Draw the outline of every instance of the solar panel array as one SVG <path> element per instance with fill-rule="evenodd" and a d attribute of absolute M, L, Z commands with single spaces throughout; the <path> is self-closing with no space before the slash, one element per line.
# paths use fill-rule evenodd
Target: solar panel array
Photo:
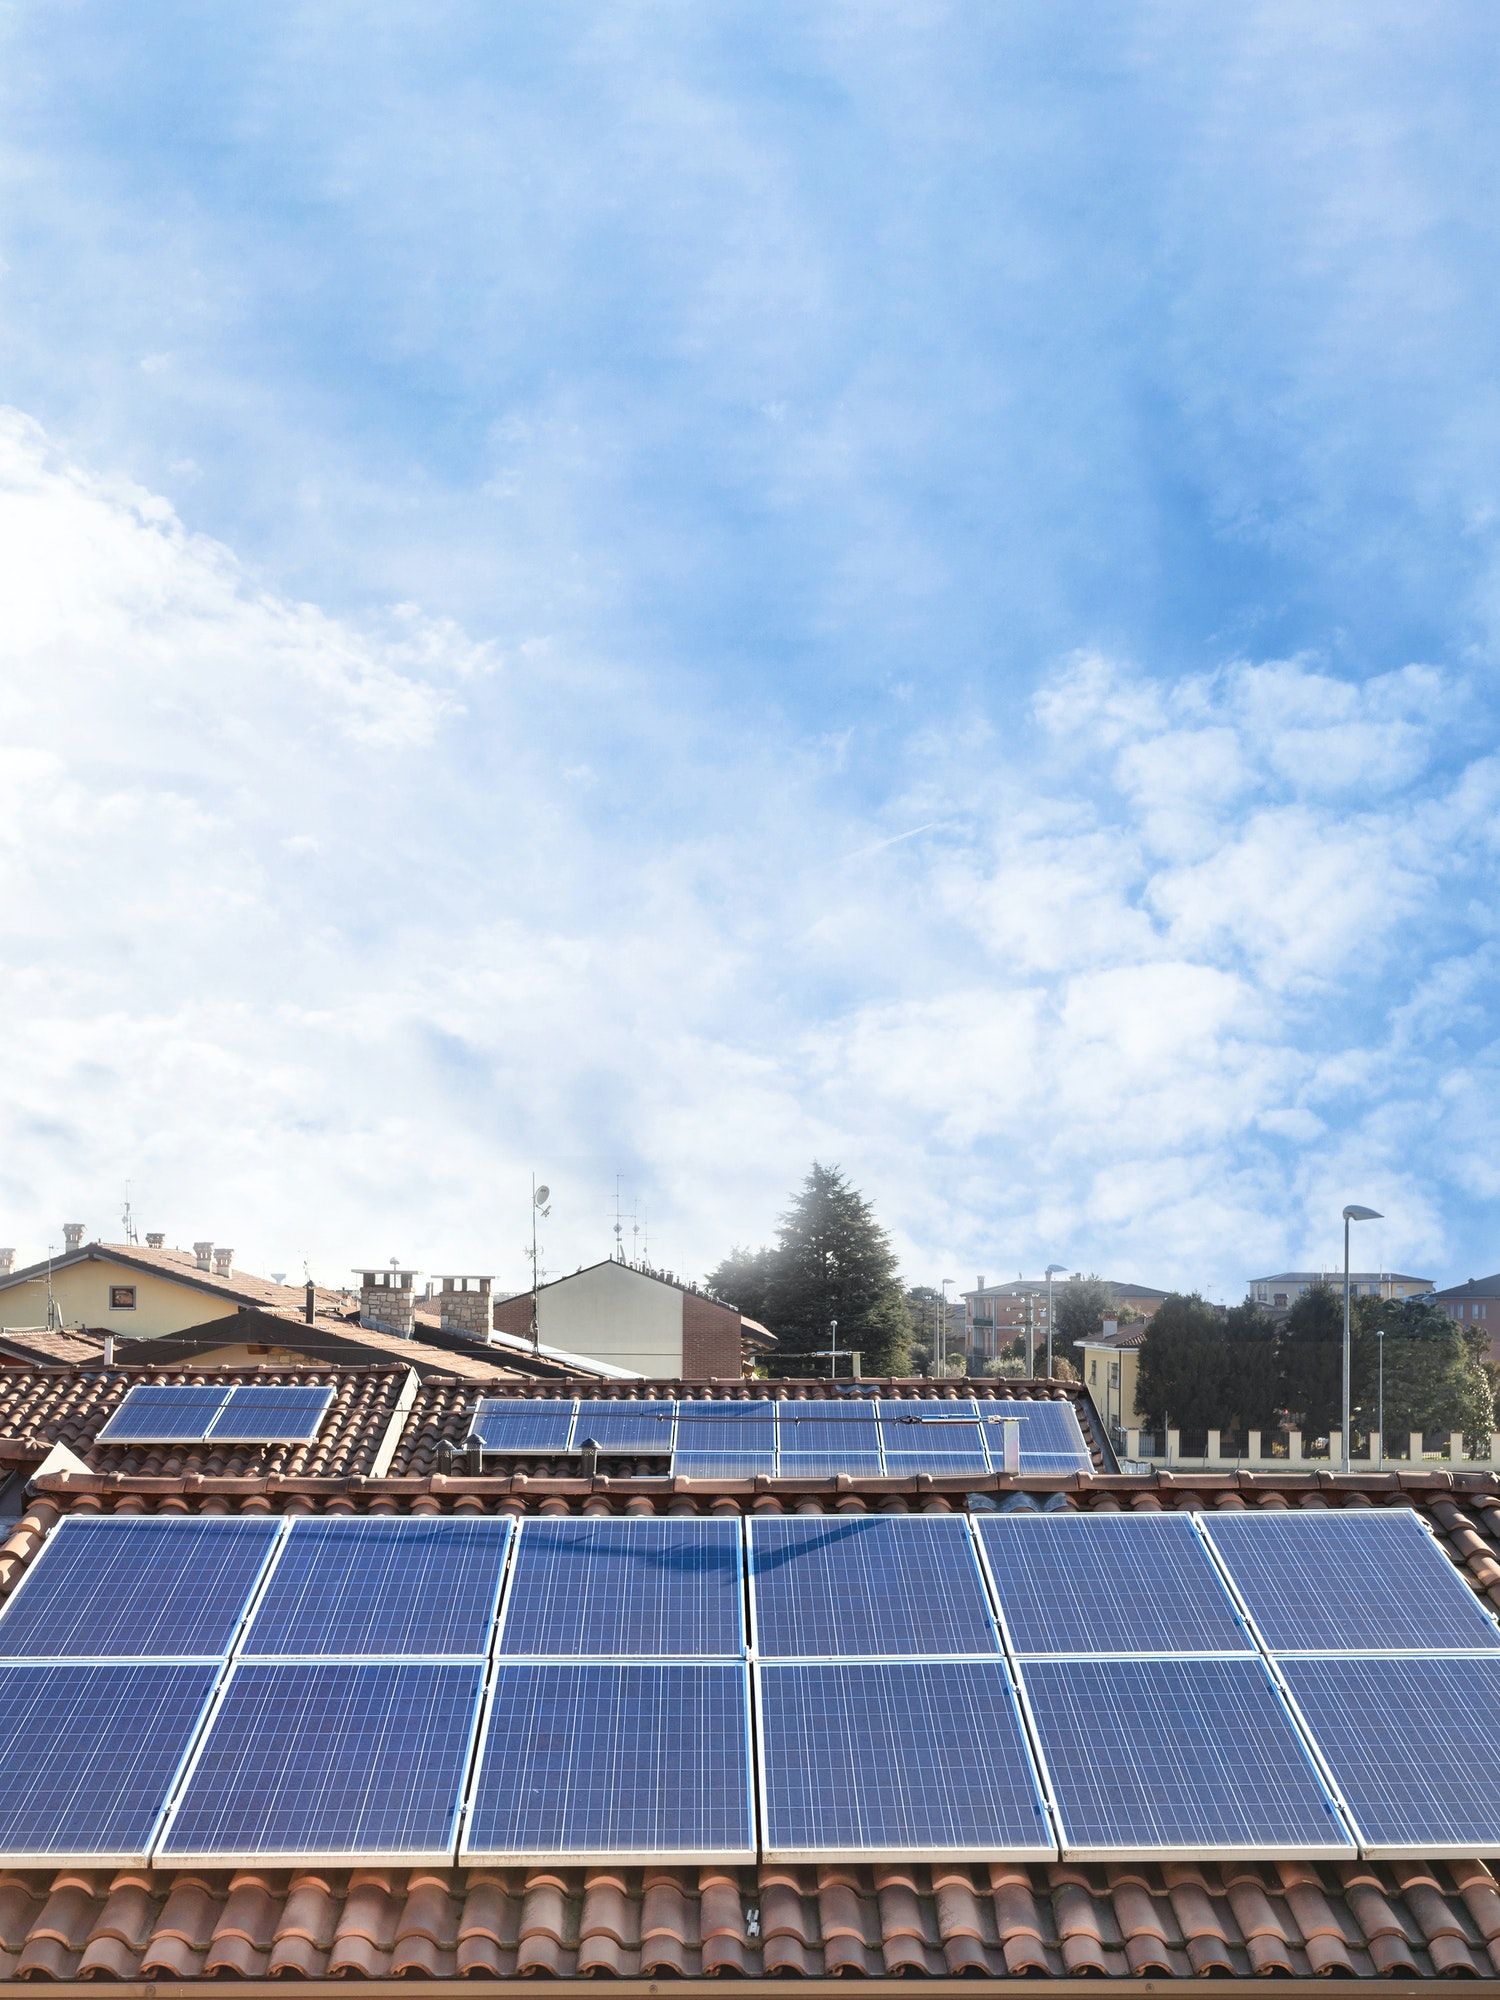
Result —
<path fill-rule="evenodd" d="M 203 1385 L 135 1384 L 98 1434 L 98 1443 L 301 1442 L 314 1438 L 335 1394 L 332 1385 L 278 1384 Z"/>
<path fill-rule="evenodd" d="M 1405 1509 L 1207 1516 L 1014 1513 L 909 1516 L 295 1518 L 66 1517 L 0 1610 L 0 1864 L 183 1867 L 799 1861 L 834 1859 L 1439 1857 L 1500 1853 L 1500 1772 L 1486 1748 L 1500 1733 L 1500 1632 L 1415 1514 Z"/>
<path fill-rule="evenodd" d="M 916 1474 L 984 1474 L 1005 1469 L 1005 1424 L 1018 1423 L 1021 1469 L 1032 1473 L 1092 1471 L 1093 1459 L 1070 1401 L 995 1398 L 817 1399 L 729 1398 L 665 1401 L 516 1398 L 481 1398 L 470 1434 L 488 1452 L 521 1456 L 578 1456 L 590 1442 L 606 1455 L 669 1459 L 671 1474 L 693 1477 L 747 1477 L 912 1476 Z"/>

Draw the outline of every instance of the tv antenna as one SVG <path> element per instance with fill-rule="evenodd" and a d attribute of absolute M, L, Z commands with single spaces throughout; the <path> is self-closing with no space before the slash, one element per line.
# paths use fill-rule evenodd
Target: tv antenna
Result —
<path fill-rule="evenodd" d="M 626 1220 L 631 1221 L 633 1239 L 638 1239 L 639 1231 L 634 1210 L 624 1210 L 622 1203 L 622 1174 L 617 1172 L 616 1177 L 613 1230 L 615 1260 L 623 1263 L 623 1225 Z"/>
<path fill-rule="evenodd" d="M 138 1235 L 134 1224 L 130 1194 L 131 1182 L 126 1180 L 124 1190 L 124 1203 L 122 1217 L 122 1223 L 125 1241 L 132 1245 L 138 1244 Z"/>
<path fill-rule="evenodd" d="M 545 1183 L 538 1183 L 533 1174 L 532 1181 L 531 1256 L 532 1274 L 530 1333 L 534 1352 L 539 1351 L 538 1306 L 539 1260 L 538 1221 L 550 1216 L 550 1187 Z"/>

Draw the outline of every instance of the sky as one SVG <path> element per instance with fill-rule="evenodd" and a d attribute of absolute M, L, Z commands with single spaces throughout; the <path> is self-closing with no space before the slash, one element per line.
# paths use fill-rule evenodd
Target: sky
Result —
<path fill-rule="evenodd" d="M 1355 1261 L 1451 1282 L 1499 1268 L 1500 649 L 1500 50 L 1488 5 L 864 0 L 764 4 L 194 4 L 8 0 L 0 24 L 0 1242 L 39 1258 L 69 1219 L 116 1238 L 127 1183 L 137 1226 L 329 1283 L 370 1260 L 524 1280 L 532 1174 L 553 1188 L 542 1260 L 556 1274 L 609 1253 L 617 1181 L 660 1266 L 699 1276 L 735 1245 L 763 1243 L 812 1160 L 839 1165 L 869 1198 L 913 1282 L 1073 1268 L 1235 1300 L 1251 1275 L 1339 1262 L 1343 1203 L 1373 1205 Z"/>

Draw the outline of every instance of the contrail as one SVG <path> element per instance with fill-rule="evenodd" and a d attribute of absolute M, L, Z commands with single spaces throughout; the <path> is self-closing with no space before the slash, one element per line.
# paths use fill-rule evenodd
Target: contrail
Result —
<path fill-rule="evenodd" d="M 864 857 L 913 838 L 925 832 L 950 823 L 945 820 L 927 822 L 893 836 L 883 839 L 839 857 L 840 864 Z"/>

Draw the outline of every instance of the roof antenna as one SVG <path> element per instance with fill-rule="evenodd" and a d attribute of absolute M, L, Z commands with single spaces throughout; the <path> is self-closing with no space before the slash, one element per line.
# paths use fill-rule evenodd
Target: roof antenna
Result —
<path fill-rule="evenodd" d="M 534 1354 L 539 1351 L 538 1306 L 539 1257 L 538 1244 L 538 1219 L 550 1216 L 550 1187 L 545 1183 L 538 1184 L 533 1173 L 532 1182 L 532 1204 L 531 1255 L 532 1275 L 530 1331 Z"/>
<path fill-rule="evenodd" d="M 138 1245 L 138 1234 L 134 1225 L 130 1195 L 131 1182 L 127 1179 L 125 1183 L 122 1222 L 125 1242 L 132 1245 Z"/>

